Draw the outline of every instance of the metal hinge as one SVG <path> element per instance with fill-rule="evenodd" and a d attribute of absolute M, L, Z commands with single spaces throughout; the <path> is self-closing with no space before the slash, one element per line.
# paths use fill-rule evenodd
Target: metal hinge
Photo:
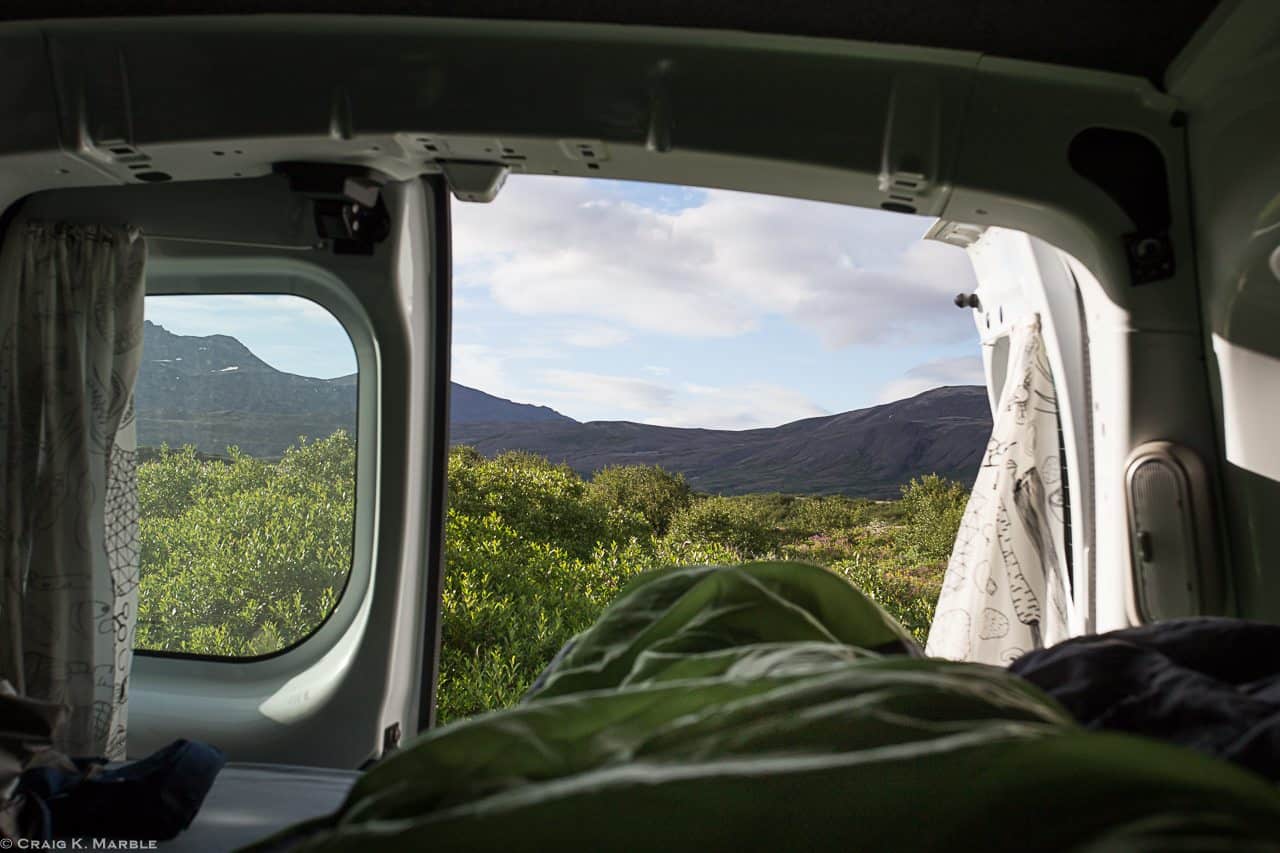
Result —
<path fill-rule="evenodd" d="M 398 749 L 402 735 L 402 730 L 399 722 L 395 722 L 384 728 L 382 749 L 384 754 Z"/>
<path fill-rule="evenodd" d="M 390 235 L 390 217 L 381 195 L 382 177 L 365 168 L 340 164 L 287 162 L 274 164 L 275 171 L 287 175 L 292 190 L 311 199 L 317 236 L 330 244 L 335 254 L 372 255 L 375 247 Z"/>

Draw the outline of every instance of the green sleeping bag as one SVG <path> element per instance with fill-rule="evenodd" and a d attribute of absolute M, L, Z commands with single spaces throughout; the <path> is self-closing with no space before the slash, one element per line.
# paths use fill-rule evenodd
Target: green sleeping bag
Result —
<path fill-rule="evenodd" d="M 1040 690 L 999 668 L 922 658 L 907 632 L 845 580 L 814 565 L 762 562 L 730 567 L 700 567 L 647 573 L 628 586 L 609 609 L 554 662 L 521 705 L 426 732 L 362 776 L 337 814 L 292 828 L 257 849 L 342 850 L 910 850 L 914 851 L 1280 849 L 1280 795 L 1263 780 L 1226 763 L 1143 738 L 1085 732 Z"/>

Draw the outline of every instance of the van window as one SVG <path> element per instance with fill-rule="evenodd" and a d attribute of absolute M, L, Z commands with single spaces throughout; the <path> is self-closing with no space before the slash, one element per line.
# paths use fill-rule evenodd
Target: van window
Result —
<path fill-rule="evenodd" d="M 136 387 L 141 574 L 136 650 L 241 659 L 283 651 L 309 637 L 333 611 L 351 570 L 355 499 L 355 452 L 358 373 L 354 348 L 343 326 L 321 305 L 293 295 L 228 294 L 147 296 L 143 356 Z"/>

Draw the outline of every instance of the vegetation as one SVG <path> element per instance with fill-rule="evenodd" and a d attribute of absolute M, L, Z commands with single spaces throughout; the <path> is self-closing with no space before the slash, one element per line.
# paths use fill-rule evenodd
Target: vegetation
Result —
<path fill-rule="evenodd" d="M 919 638 L 924 639 L 966 496 L 964 488 L 931 475 L 911 482 L 900 501 L 769 494 L 726 497 L 694 494 L 682 477 L 647 465 L 604 468 L 588 483 L 568 468 L 526 453 L 507 453 L 491 460 L 462 446 L 450 454 L 439 716 L 444 722 L 514 703 L 564 642 L 590 624 L 631 576 L 652 567 L 775 557 L 819 562 L 859 585 Z M 351 561 L 354 494 L 354 442 L 342 431 L 320 441 L 298 443 L 276 463 L 252 458 L 233 449 L 225 460 L 162 447 L 140 466 L 142 570 L 137 647 L 200 654 L 244 656 L 273 652 L 304 639 L 323 621 L 341 593 Z"/>
<path fill-rule="evenodd" d="M 692 491 L 681 474 L 671 474 L 657 466 L 635 465 L 607 466 L 596 472 L 590 481 L 590 491 L 594 498 L 605 505 L 636 513 L 643 517 L 652 532 L 660 536 L 666 534 L 673 518 L 688 507 L 692 498 Z"/>
<path fill-rule="evenodd" d="M 271 653 L 306 638 L 332 611 L 351 566 L 354 498 L 354 442 L 341 430 L 318 442 L 297 444 L 276 464 L 253 458 L 231 448 L 229 460 L 201 459 L 190 446 L 174 452 L 164 447 L 154 460 L 139 465 L 141 576 L 136 647 L 208 655 L 246 656 Z"/>

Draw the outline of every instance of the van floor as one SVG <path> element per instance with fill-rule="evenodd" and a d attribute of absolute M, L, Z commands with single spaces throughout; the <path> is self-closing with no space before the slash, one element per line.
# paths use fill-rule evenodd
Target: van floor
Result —
<path fill-rule="evenodd" d="M 324 815 L 336 810 L 360 775 L 359 771 L 270 764 L 231 763 L 225 766 L 216 779 L 192 825 L 175 839 L 158 845 L 168 853 L 223 853 L 263 839 L 299 821 Z"/>

